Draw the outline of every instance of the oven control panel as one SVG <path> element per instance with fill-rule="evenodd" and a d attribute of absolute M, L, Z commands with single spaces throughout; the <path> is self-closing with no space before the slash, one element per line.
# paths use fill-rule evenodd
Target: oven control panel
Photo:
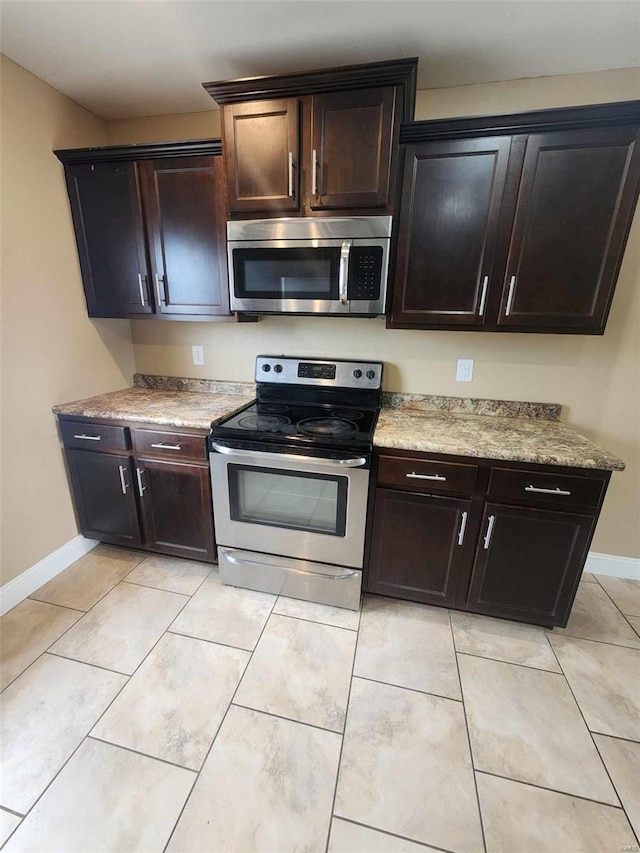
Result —
<path fill-rule="evenodd" d="M 342 360 L 334 360 L 260 355 L 256 358 L 255 381 L 263 383 L 275 383 L 319 386 L 340 388 L 381 389 L 383 366 L 382 362 L 361 362 Z"/>

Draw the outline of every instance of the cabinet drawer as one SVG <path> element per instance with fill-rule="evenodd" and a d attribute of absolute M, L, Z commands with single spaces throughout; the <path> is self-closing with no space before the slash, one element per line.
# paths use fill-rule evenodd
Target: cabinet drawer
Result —
<path fill-rule="evenodd" d="M 60 427 L 65 447 L 72 449 L 79 449 L 97 451 L 120 451 L 129 449 L 126 427 L 90 423 L 86 422 L 71 422 L 61 421 Z"/>
<path fill-rule="evenodd" d="M 430 493 L 454 492 L 459 493 L 471 493 L 474 489 L 478 468 L 474 465 L 429 460 L 424 458 L 402 457 L 384 455 L 379 458 L 377 481 L 378 485 L 387 485 L 406 490 L 412 490 Z"/>
<path fill-rule="evenodd" d="M 141 429 L 132 430 L 134 452 L 137 456 L 154 457 L 159 459 L 166 458 L 206 461 L 207 457 L 206 442 L 206 437 L 202 435 L 169 432 Z"/>
<path fill-rule="evenodd" d="M 544 505 L 550 503 L 597 508 L 604 490 L 606 482 L 601 479 L 547 472 L 535 472 L 503 468 L 493 468 L 491 472 L 488 494 L 493 498 L 524 501 L 528 503 Z"/>

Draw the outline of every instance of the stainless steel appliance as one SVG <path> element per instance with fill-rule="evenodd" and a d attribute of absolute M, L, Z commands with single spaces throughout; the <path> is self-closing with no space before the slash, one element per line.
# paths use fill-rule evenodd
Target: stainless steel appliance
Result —
<path fill-rule="evenodd" d="M 237 414 L 213 426 L 209 441 L 215 526 L 221 579 L 224 583 L 354 609 L 359 607 L 361 588 L 367 505 L 373 432 L 381 403 L 382 363 L 267 356 L 258 356 L 256 363 L 257 399 Z"/>
<path fill-rule="evenodd" d="M 231 310 L 258 313 L 333 314 L 374 316 L 385 312 L 392 217 L 388 216 L 366 216 L 346 218 L 321 217 L 311 218 L 285 218 L 227 222 L 228 261 Z"/>

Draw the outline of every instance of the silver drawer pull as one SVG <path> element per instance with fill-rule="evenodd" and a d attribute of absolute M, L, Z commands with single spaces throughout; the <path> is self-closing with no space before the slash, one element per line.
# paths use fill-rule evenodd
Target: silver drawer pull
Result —
<path fill-rule="evenodd" d="M 142 482 L 142 477 L 143 471 L 137 467 L 136 470 L 139 494 L 140 497 L 143 497 L 143 494 L 146 489 Z"/>
<path fill-rule="evenodd" d="M 95 441 L 101 441 L 101 435 L 76 434 L 74 436 L 74 440 L 75 439 Z"/>
<path fill-rule="evenodd" d="M 489 277 L 485 276 L 483 280 L 481 295 L 478 313 L 480 317 L 484 316 L 484 315 Z"/>
<path fill-rule="evenodd" d="M 567 496 L 571 496 L 571 491 L 563 490 L 558 487 L 553 489 L 536 487 L 532 485 L 525 486 L 525 491 L 528 492 L 556 495 Z"/>
<path fill-rule="evenodd" d="M 488 551 L 490 544 L 493 530 L 495 522 L 495 515 L 490 515 L 488 521 L 488 526 L 486 535 L 484 539 L 484 549 Z"/>
<path fill-rule="evenodd" d="M 163 449 L 168 450 L 175 450 L 180 451 L 182 446 L 178 444 L 174 445 L 166 444 L 161 442 L 159 443 L 151 444 L 151 448 Z"/>
<path fill-rule="evenodd" d="M 460 546 L 463 544 L 467 521 L 467 516 L 468 514 L 465 510 L 462 514 L 460 530 L 458 536 L 458 545 Z"/>
<path fill-rule="evenodd" d="M 444 482 L 447 478 L 443 476 L 435 474 L 433 475 L 429 475 L 419 474 L 414 472 L 410 472 L 405 474 L 406 478 L 410 478 L 427 480 L 434 481 L 440 481 Z"/>
<path fill-rule="evenodd" d="M 505 316 L 509 316 L 511 313 L 513 301 L 514 293 L 514 289 L 516 281 L 516 277 L 515 275 L 511 277 L 509 287 L 506 307 L 505 312 Z"/>
<path fill-rule="evenodd" d="M 125 475 L 126 468 L 120 464 L 119 468 L 119 472 L 122 492 L 125 496 L 126 495 L 129 484 L 126 484 Z"/>

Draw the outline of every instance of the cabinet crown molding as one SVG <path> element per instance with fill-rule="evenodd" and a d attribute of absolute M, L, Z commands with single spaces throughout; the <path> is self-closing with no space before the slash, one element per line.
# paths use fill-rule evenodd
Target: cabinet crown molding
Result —
<path fill-rule="evenodd" d="M 530 111 L 503 115 L 472 116 L 418 121 L 401 124 L 400 143 L 426 142 L 443 139 L 450 140 L 469 137 L 511 135 L 542 132 L 548 130 L 567 130 L 626 125 L 640 125 L 640 99 L 620 102 Z"/>
<path fill-rule="evenodd" d="M 202 84 L 210 96 L 220 105 L 269 99 L 308 95 L 345 90 L 394 85 L 402 87 L 404 91 L 403 122 L 413 121 L 417 81 L 418 57 L 307 71 L 283 75 L 263 76 L 216 82 L 206 82 Z"/>
<path fill-rule="evenodd" d="M 126 145 L 54 150 L 54 153 L 63 164 L 70 165 L 105 162 L 133 161 L 190 156 L 216 156 L 222 154 L 221 139 L 216 138 L 196 140 Z"/>

